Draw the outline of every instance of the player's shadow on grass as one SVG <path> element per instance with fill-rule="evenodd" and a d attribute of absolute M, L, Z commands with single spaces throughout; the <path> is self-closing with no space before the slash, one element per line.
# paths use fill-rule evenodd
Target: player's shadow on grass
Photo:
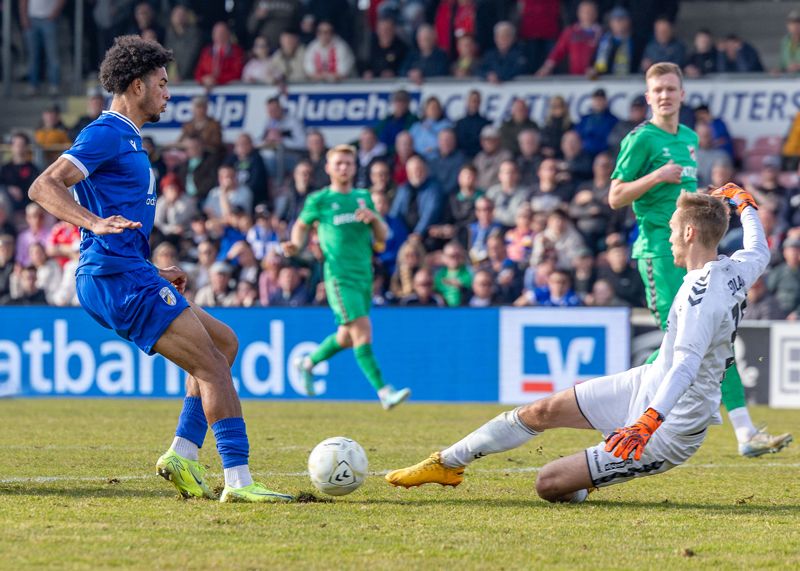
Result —
<path fill-rule="evenodd" d="M 88 486 L 66 487 L 59 485 L 35 483 L 37 484 L 0 484 L 0 497 L 5 496 L 51 496 L 65 498 L 108 498 L 115 499 L 138 498 L 151 498 L 155 499 L 171 497 L 177 498 L 177 494 L 172 493 L 168 490 L 131 489 L 119 484 L 109 484 L 101 486 L 94 485 Z"/>

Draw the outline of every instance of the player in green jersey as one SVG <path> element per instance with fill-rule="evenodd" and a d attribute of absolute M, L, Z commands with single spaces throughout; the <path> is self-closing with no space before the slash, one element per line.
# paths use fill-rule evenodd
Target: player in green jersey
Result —
<path fill-rule="evenodd" d="M 371 304 L 373 276 L 372 265 L 373 242 L 383 245 L 387 238 L 387 226 L 377 212 L 367 189 L 353 189 L 353 181 L 356 174 L 356 150 L 348 145 L 339 145 L 327 152 L 326 171 L 332 181 L 329 186 L 309 195 L 291 233 L 291 240 L 282 244 L 285 255 L 294 256 L 304 248 L 311 228 L 316 223 L 320 246 L 324 256 L 324 280 L 328 302 L 334 313 L 338 326 L 337 331 L 325 338 L 315 351 L 295 363 L 304 379 L 307 395 L 314 396 L 314 380 L 312 369 L 319 363 L 328 359 L 345 348 L 353 347 L 357 363 L 377 393 L 384 409 L 390 409 L 407 399 L 412 391 L 407 388 L 397 390 L 383 381 L 380 369 L 372 350 L 372 327 L 369 314 Z"/>
<path fill-rule="evenodd" d="M 646 98 L 652 113 L 652 118 L 636 127 L 623 139 L 615 170 L 612 175 L 609 203 L 614 210 L 631 204 L 637 219 L 638 235 L 632 251 L 645 286 L 648 306 L 662 329 L 666 329 L 669 309 L 685 275 L 685 270 L 675 266 L 668 241 L 670 233 L 669 221 L 676 208 L 676 201 L 682 190 L 697 192 L 696 161 L 697 135 L 689 128 L 679 123 L 679 113 L 684 94 L 680 67 L 670 63 L 658 63 L 651 66 L 646 73 Z M 790 434 L 773 436 L 754 427 L 746 406 L 745 394 L 735 362 L 727 371 L 722 387 L 722 399 L 735 430 L 741 455 L 756 456 L 781 450 L 793 440 Z M 648 361 L 654 360 L 657 352 Z"/>

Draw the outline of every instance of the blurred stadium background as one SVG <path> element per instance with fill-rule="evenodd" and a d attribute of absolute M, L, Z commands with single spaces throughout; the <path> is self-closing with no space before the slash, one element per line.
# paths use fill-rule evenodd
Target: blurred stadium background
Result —
<path fill-rule="evenodd" d="M 403 379 L 419 400 L 517 402 L 537 398 L 579 380 L 637 365 L 659 341 L 628 247 L 636 236 L 632 214 L 607 208 L 608 179 L 621 138 L 644 117 L 642 68 L 652 61 L 673 60 L 685 67 L 687 99 L 682 119 L 701 134 L 698 161 L 702 185 L 736 180 L 757 194 L 774 259 L 765 281 L 751 291 L 750 310 L 736 349 L 750 402 L 780 407 L 800 407 L 797 311 L 800 306 L 800 89 L 800 3 L 775 1 L 603 1 L 591 3 L 590 25 L 574 24 L 586 1 L 319 0 L 3 1 L 0 211 L 0 395 L 168 396 L 181 394 L 180 373 L 161 361 L 142 356 L 95 325 L 76 306 L 73 272 L 77 255 L 78 229 L 56 222 L 27 201 L 26 187 L 108 103 L 96 80 L 98 62 L 115 35 L 132 32 L 161 41 L 178 56 L 170 71 L 172 99 L 161 121 L 144 129 L 159 193 L 152 261 L 158 265 L 180 264 L 190 274 L 189 295 L 233 326 L 243 341 L 235 372 L 243 397 L 302 398 L 302 387 L 287 364 L 321 338 L 331 324 L 320 282 L 322 259 L 314 242 L 301 263 L 284 260 L 276 246 L 290 228 L 307 193 L 326 184 L 320 161 L 326 147 L 348 141 L 359 146 L 359 182 L 381 199 L 394 233 L 386 251 L 375 256 L 376 350 L 389 378 Z M 350 358 L 339 358 L 321 373 L 320 399 L 367 399 L 371 396 Z M 435 212 L 404 209 L 393 200 L 402 186 L 413 193 L 432 188 L 439 198 Z M 412 151 L 427 158 L 427 173 L 406 173 L 404 161 Z M 223 190 L 233 197 L 234 213 L 222 216 L 216 197 Z M 741 242 L 740 228 L 732 227 L 723 248 L 730 252 Z M 544 336 L 558 341 L 547 349 L 533 341 Z M 447 275 L 461 275 L 461 286 L 450 285 Z"/>

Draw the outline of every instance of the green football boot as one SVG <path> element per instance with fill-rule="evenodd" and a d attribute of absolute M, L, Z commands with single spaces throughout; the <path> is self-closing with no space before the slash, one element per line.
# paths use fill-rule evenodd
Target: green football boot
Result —
<path fill-rule="evenodd" d="M 293 496 L 273 491 L 268 489 L 261 483 L 255 482 L 247 486 L 240 488 L 235 488 L 226 485 L 220 497 L 220 502 L 248 502 L 252 503 L 263 502 L 289 502 L 295 499 Z"/>
<path fill-rule="evenodd" d="M 174 484 L 182 498 L 203 497 L 216 500 L 216 496 L 204 481 L 206 470 L 205 466 L 196 461 L 189 460 L 179 455 L 171 449 L 159 458 L 156 465 L 157 474 Z"/>

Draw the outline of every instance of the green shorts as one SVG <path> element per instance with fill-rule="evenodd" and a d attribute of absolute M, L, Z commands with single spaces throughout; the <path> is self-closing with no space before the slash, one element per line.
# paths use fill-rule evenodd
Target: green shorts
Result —
<path fill-rule="evenodd" d="M 338 325 L 345 325 L 369 314 L 372 295 L 370 281 L 368 287 L 350 282 L 344 282 L 334 277 L 328 277 L 325 281 L 326 293 L 329 305 L 333 311 Z"/>
<path fill-rule="evenodd" d="M 661 256 L 663 257 L 643 258 L 637 260 L 639 272 L 645 286 L 647 305 L 662 330 L 665 331 L 670 308 L 675 297 L 682 284 L 686 273 L 686 269 L 675 266 L 672 256 Z"/>

